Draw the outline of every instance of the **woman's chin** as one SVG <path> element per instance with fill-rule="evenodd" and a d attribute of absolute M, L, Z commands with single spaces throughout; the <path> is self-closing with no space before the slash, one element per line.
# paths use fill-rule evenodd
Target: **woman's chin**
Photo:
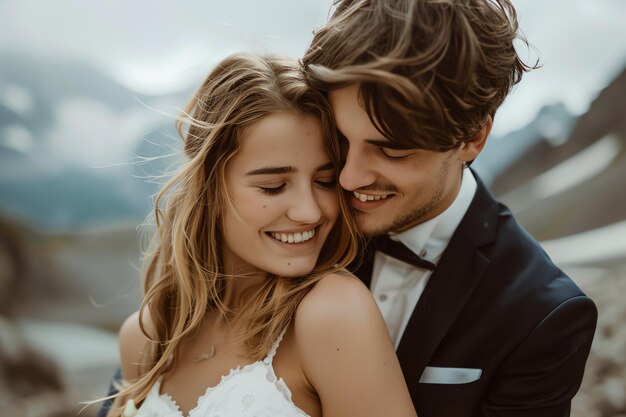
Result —
<path fill-rule="evenodd" d="M 270 272 L 275 275 L 287 278 L 294 278 L 309 275 L 313 270 L 315 266 L 315 262 L 303 262 L 285 261 L 284 265 L 276 266 Z"/>

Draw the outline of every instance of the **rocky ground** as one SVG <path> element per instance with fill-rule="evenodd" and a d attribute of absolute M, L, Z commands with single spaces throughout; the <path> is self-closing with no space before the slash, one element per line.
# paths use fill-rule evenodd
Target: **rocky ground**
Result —
<path fill-rule="evenodd" d="M 598 326 L 581 388 L 573 402 L 572 417 L 626 417 L 626 298 L 626 262 L 622 261 L 611 266 L 605 270 L 599 269 L 579 270 L 580 277 L 577 281 L 587 294 L 596 302 L 599 312 Z M 586 280 L 583 275 L 591 276 Z"/>

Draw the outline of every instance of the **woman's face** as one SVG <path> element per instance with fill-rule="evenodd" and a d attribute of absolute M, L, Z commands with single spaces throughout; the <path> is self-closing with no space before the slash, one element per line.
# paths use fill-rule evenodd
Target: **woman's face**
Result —
<path fill-rule="evenodd" d="M 224 217 L 224 262 L 227 271 L 236 274 L 264 271 L 283 276 L 299 276 L 308 274 L 313 270 L 323 245 L 339 214 L 338 197 L 336 191 L 336 172 L 324 148 L 323 130 L 319 119 L 314 116 L 279 112 L 270 115 L 246 129 L 240 140 L 240 149 L 227 165 L 225 176 L 226 187 L 233 204 L 233 209 L 227 208 Z"/>

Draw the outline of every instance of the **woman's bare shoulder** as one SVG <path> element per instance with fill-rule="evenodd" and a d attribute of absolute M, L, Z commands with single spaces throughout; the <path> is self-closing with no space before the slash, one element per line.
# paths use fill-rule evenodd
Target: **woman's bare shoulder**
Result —
<path fill-rule="evenodd" d="M 415 412 L 385 323 L 380 311 L 368 288 L 354 276 L 341 272 L 327 276 L 320 280 L 301 302 L 296 312 L 293 339 L 298 358 L 306 383 L 320 398 L 325 414 L 336 415 L 378 416 L 383 415 L 414 416 Z"/>
<path fill-rule="evenodd" d="M 375 303 L 369 290 L 359 279 L 347 271 L 340 271 L 327 275 L 318 281 L 308 294 L 304 298 L 297 309 L 296 318 L 313 319 L 317 317 L 321 318 L 325 315 L 331 313 L 337 313 L 344 310 L 348 313 L 355 308 L 359 309 L 376 307 Z"/>
<path fill-rule="evenodd" d="M 139 310 L 129 316 L 122 325 L 119 332 L 119 345 L 122 373 L 124 379 L 131 382 L 140 376 L 140 369 L 139 365 L 144 362 L 147 347 L 149 340 L 142 330 L 139 317 Z M 143 325 L 147 332 L 151 330 L 152 323 L 146 309 L 143 318 Z"/>
<path fill-rule="evenodd" d="M 367 322 L 369 327 L 374 323 L 382 324 L 383 320 L 380 311 L 369 290 L 358 278 L 346 271 L 340 271 L 323 277 L 304 298 L 296 311 L 295 322 L 296 331 L 314 338 L 320 332 L 331 334 L 336 331 L 340 332 L 359 324 Z"/>

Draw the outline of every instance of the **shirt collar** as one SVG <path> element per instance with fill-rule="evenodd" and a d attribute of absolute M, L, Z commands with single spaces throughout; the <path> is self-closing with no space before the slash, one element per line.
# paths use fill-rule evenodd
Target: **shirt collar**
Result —
<path fill-rule="evenodd" d="M 460 223 L 469 207 L 477 189 L 477 183 L 472 173 L 469 169 L 464 169 L 458 194 L 452 204 L 444 211 L 435 217 L 423 223 L 417 225 L 403 232 L 395 234 L 389 234 L 391 239 L 400 241 L 415 253 L 432 262 L 436 262 L 444 251 L 456 229 Z M 428 249 L 426 255 L 423 255 L 424 249 Z"/>

